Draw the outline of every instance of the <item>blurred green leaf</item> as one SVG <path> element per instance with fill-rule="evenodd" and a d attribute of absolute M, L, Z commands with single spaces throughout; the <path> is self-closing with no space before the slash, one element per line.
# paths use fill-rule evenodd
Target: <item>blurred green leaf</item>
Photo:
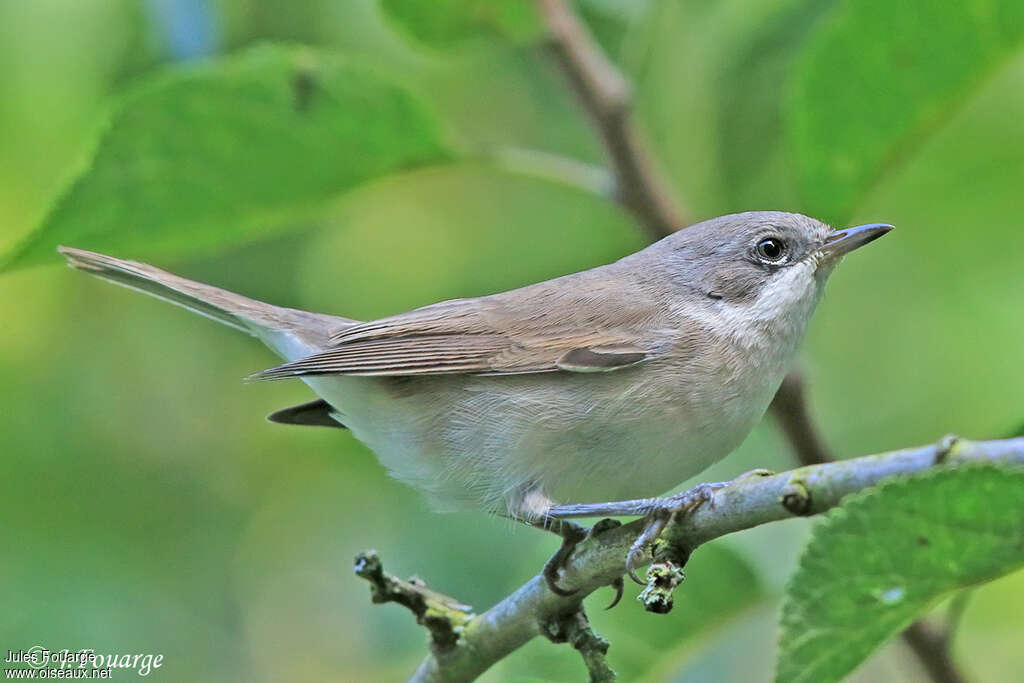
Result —
<path fill-rule="evenodd" d="M 384 13 L 398 30 L 415 40 L 435 48 L 448 48 L 471 38 L 489 34 L 499 36 L 518 44 L 527 43 L 535 39 L 540 33 L 540 22 L 532 4 L 523 0 L 437 0 L 427 3 L 417 0 L 381 0 L 381 7 Z"/>
<path fill-rule="evenodd" d="M 341 193 L 367 181 L 397 170 L 442 161 L 450 158 L 431 115 L 411 94 L 370 70 L 336 57 L 301 48 L 267 46 L 158 77 L 141 85 L 118 103 L 89 163 L 38 228 L 7 260 L 7 265 L 36 263 L 52 257 L 57 243 L 150 256 L 156 254 L 193 254 L 240 243 L 313 217 Z"/>
<path fill-rule="evenodd" d="M 985 0 L 969 3 L 892 3 L 885 0 L 857 0 L 843 5 L 811 40 L 795 69 L 793 94 L 786 115 L 798 171 L 801 194 L 811 211 L 827 220 L 844 219 L 866 191 L 886 170 L 908 156 L 925 137 L 938 128 L 977 86 L 1021 46 L 1024 35 L 1024 4 L 1014 0 Z"/>
<path fill-rule="evenodd" d="M 618 0 L 580 0 L 575 3 L 577 12 L 607 57 L 614 62 L 618 62 L 625 45 L 627 35 L 631 27 L 638 24 L 649 10 L 647 1 L 623 3 Z"/>
<path fill-rule="evenodd" d="M 1024 564 L 1024 518 L 1018 512 L 1024 508 L 1024 470 L 983 466 L 946 470 L 893 480 L 846 501 L 817 526 L 790 585 L 783 609 L 777 680 L 786 682 L 809 681 L 824 683 L 841 680 L 875 649 L 948 592 L 999 577 Z"/>
<path fill-rule="evenodd" d="M 432 3 L 424 3 L 417 0 L 381 0 L 380 5 L 384 15 L 397 30 L 417 42 L 441 50 L 455 48 L 474 38 L 498 37 L 515 45 L 528 45 L 539 39 L 543 32 L 543 22 L 529 0 L 442 0 Z M 605 52 L 613 58 L 621 49 L 628 24 L 644 11 L 644 3 L 623 4 L 607 0 L 584 0 L 576 5 L 577 10 Z"/>
<path fill-rule="evenodd" d="M 753 3 L 746 0 L 742 9 L 756 20 L 736 24 L 721 57 L 708 66 L 715 71 L 717 87 L 715 94 L 719 127 L 719 151 L 726 210 L 751 206 L 788 206 L 790 210 L 798 210 L 784 133 L 784 115 L 788 91 L 779 85 L 786 82 L 792 72 L 795 59 L 820 22 L 836 6 L 836 0 L 772 0 Z"/>
<path fill-rule="evenodd" d="M 778 207 L 799 212 L 802 208 L 796 198 L 791 146 L 784 126 L 790 74 L 803 46 L 836 4 L 835 0 L 723 0 L 709 4 L 700 0 L 653 0 L 649 11 L 633 24 L 624 43 L 621 62 L 636 84 L 637 112 L 663 165 L 681 190 L 695 216 L 708 217 L 734 211 Z"/>

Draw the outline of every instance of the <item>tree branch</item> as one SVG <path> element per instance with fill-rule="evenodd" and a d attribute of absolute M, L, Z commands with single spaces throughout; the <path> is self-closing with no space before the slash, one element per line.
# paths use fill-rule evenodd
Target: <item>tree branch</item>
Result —
<path fill-rule="evenodd" d="M 674 199 L 667 182 L 658 174 L 642 140 L 631 119 L 631 87 L 626 79 L 603 53 L 583 23 L 564 0 L 535 0 L 538 10 L 547 28 L 550 48 L 582 105 L 591 118 L 611 161 L 616 182 L 616 198 L 636 216 L 652 240 L 657 240 L 688 224 L 689 220 L 682 208 Z"/>
<path fill-rule="evenodd" d="M 660 537 L 671 547 L 692 550 L 712 539 L 767 523 L 804 515 L 818 514 L 836 506 L 844 496 L 870 487 L 891 476 L 912 474 L 937 467 L 952 467 L 969 463 L 1000 463 L 1024 466 L 1024 438 L 997 441 L 975 442 L 948 437 L 933 445 L 808 466 L 771 476 L 763 472 L 742 476 L 715 492 L 711 502 L 670 523 Z M 578 612 L 585 597 L 623 575 L 627 551 L 644 527 L 643 519 L 626 525 L 608 528 L 584 541 L 570 557 L 560 582 L 562 586 L 578 589 L 572 596 L 558 596 L 549 590 L 540 574 L 480 616 L 468 618 L 455 645 L 425 658 L 412 680 L 429 683 L 473 680 L 492 665 L 543 632 L 544 625 Z"/>

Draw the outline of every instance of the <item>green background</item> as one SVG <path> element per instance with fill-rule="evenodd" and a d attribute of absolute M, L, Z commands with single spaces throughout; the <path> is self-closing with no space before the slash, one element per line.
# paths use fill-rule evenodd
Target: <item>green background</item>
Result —
<path fill-rule="evenodd" d="M 240 378 L 275 363 L 268 351 L 228 328 L 60 267 L 43 234 L 37 266 L 0 275 L 0 468 L 0 652 L 35 646 L 166 655 L 156 680 L 397 680 L 409 674 L 424 653 L 425 635 L 400 608 L 370 605 L 366 585 L 350 574 L 354 553 L 374 546 L 391 572 L 423 576 L 430 585 L 482 610 L 532 576 L 555 547 L 555 539 L 476 514 L 438 516 L 411 490 L 389 480 L 370 452 L 345 433 L 266 424 L 263 415 L 309 397 L 298 383 L 244 384 Z M 719 3 L 590 1 L 583 6 L 598 35 L 637 84 L 637 114 L 664 169 L 695 218 L 749 209 L 803 210 L 839 224 L 891 221 L 899 230 L 847 260 L 834 276 L 803 350 L 815 411 L 835 452 L 848 456 L 929 442 L 950 431 L 974 438 L 1004 437 L 1024 420 L 1022 225 L 1024 165 L 1024 60 L 1013 2 L 970 3 L 965 17 L 934 3 L 761 1 Z M 409 2 L 152 2 L 105 0 L 0 1 L 0 253 L 23 241 L 87 158 L 111 100 L 186 56 L 160 7 L 199 7 L 212 33 L 199 52 L 228 53 L 265 39 L 317 46 L 388 75 L 434 113 L 448 155 L 470 161 L 433 162 L 360 185 L 319 188 L 320 211 L 298 210 L 246 234 L 203 227 L 204 237 L 175 245 L 146 238 L 145 226 L 121 226 L 124 249 L 104 248 L 275 303 L 368 319 L 449 297 L 485 294 L 606 262 L 644 244 L 630 217 L 600 197 L 483 162 L 493 150 L 524 147 L 602 164 L 601 148 L 535 38 L 531 16 L 512 11 L 463 26 L 419 18 Z M 610 662 L 629 680 L 768 680 L 772 674 L 780 597 L 810 524 L 795 520 L 723 539 L 695 553 L 672 615 L 647 615 L 630 598 L 610 613 L 601 610 L 611 593 L 587 601 L 596 630 L 611 641 Z M 1019 572 L 976 590 L 955 643 L 955 656 L 974 680 L 1013 681 L 1024 666 L 1024 576 Z M 487 673 L 488 680 L 579 680 L 583 666 L 569 648 L 536 641 Z M 721 480 L 755 467 L 788 468 L 793 459 L 769 419 L 734 454 L 702 478 Z M 920 674 L 897 642 L 878 653 L 851 680 L 915 680 Z M 444 2 L 438 13 L 474 3 Z"/>

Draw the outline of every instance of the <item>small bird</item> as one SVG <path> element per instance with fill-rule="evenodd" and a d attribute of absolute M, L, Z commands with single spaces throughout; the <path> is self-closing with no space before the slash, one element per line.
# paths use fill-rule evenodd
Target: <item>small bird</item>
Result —
<path fill-rule="evenodd" d="M 437 510 L 479 509 L 559 532 L 565 543 L 544 569 L 552 591 L 571 593 L 557 585 L 557 571 L 584 532 L 566 518 L 625 513 L 610 501 L 658 496 L 732 452 L 762 417 L 788 369 L 829 276 L 843 255 L 893 229 L 877 223 L 837 231 L 803 214 L 766 211 L 726 215 L 688 227 L 613 263 L 490 296 L 450 300 L 368 322 L 274 306 L 170 274 L 148 265 L 66 247 L 59 249 L 73 267 L 180 305 L 259 338 L 288 362 L 253 376 L 260 379 L 301 378 L 319 399 L 271 414 L 272 422 L 347 428 L 374 451 L 393 476 L 421 490 Z M 659 523 L 653 518 L 642 539 L 650 541 Z"/>

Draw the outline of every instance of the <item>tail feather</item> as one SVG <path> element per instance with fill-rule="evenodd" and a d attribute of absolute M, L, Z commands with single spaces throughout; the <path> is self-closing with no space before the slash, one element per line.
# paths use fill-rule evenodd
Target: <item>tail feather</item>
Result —
<path fill-rule="evenodd" d="M 71 266 L 123 286 L 129 287 L 183 307 L 227 325 L 256 336 L 273 345 L 272 334 L 284 332 L 311 347 L 324 348 L 330 345 L 329 337 L 331 332 L 355 322 L 349 319 L 274 306 L 221 289 L 176 276 L 146 264 L 120 259 L 97 253 L 61 246 L 57 250 L 66 257 Z"/>

